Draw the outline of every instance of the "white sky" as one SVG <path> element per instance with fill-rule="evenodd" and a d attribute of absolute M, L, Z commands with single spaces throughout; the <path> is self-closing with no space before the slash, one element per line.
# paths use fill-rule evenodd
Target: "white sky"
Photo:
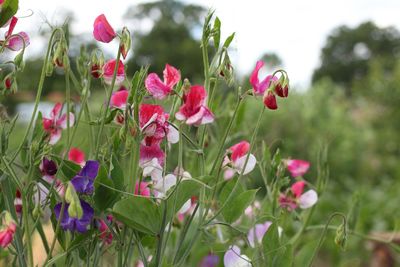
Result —
<path fill-rule="evenodd" d="M 274 51 L 282 58 L 291 79 L 292 83 L 304 87 L 308 85 L 313 71 L 318 65 L 320 52 L 327 36 L 334 27 L 344 24 L 355 26 L 366 20 L 372 20 L 380 26 L 395 26 L 400 30 L 400 0 L 337 0 L 333 1 L 319 0 L 304 0 L 300 1 L 288 0 L 266 1 L 248 0 L 244 1 L 226 0 L 185 0 L 185 2 L 201 4 L 215 9 L 222 22 L 224 37 L 235 30 L 237 39 L 233 42 L 234 49 L 233 58 L 234 66 L 242 73 L 249 73 L 254 66 L 257 59 L 265 52 Z M 57 15 L 62 13 L 66 8 L 76 13 L 76 22 L 73 26 L 73 30 L 79 33 L 92 31 L 92 24 L 97 15 L 104 13 L 112 26 L 116 29 L 121 29 L 124 24 L 122 18 L 128 6 L 146 1 L 132 0 L 38 0 L 20 0 L 20 8 L 19 15 L 27 14 L 30 8 L 34 13 L 33 17 L 20 20 L 16 30 L 25 30 L 33 37 L 38 33 L 44 16 L 51 22 L 57 22 Z M 31 45 L 33 51 L 42 46 L 35 44 L 34 39 Z M 102 46 L 109 50 L 110 45 Z M 133 35 L 136 29 L 130 29 Z"/>

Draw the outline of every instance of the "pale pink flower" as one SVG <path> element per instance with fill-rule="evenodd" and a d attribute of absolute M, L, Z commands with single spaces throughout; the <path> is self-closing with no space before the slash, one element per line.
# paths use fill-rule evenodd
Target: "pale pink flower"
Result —
<path fill-rule="evenodd" d="M 139 164 L 143 171 L 143 177 L 151 177 L 153 181 L 157 181 L 162 179 L 163 169 L 162 167 L 164 163 L 165 154 L 162 150 L 158 144 L 150 145 L 149 146 L 141 144 L 140 147 L 140 157 Z"/>
<path fill-rule="evenodd" d="M 163 72 L 164 80 L 163 82 L 156 73 L 150 73 L 147 77 L 145 81 L 145 85 L 148 91 L 154 98 L 159 99 L 163 99 L 172 92 L 173 88 L 179 81 L 181 77 L 179 70 L 168 64 L 167 63 Z"/>
<path fill-rule="evenodd" d="M 247 156 L 250 151 L 250 144 L 246 141 L 242 141 L 228 149 L 229 155 L 224 158 L 224 162 L 223 164 L 226 168 L 225 167 L 224 179 L 231 179 L 236 171 L 239 175 L 244 168 L 243 175 L 250 173 L 254 168 L 257 162 L 256 157 L 252 154 L 250 154 L 247 164 L 245 165 Z"/>
<path fill-rule="evenodd" d="M 69 120 L 69 125 L 71 128 L 74 124 L 74 114 L 70 112 L 68 118 L 67 118 L 67 114 L 63 114 L 61 115 L 62 104 L 61 103 L 57 103 L 54 107 L 50 114 L 50 118 L 43 117 L 42 120 L 44 131 L 48 133 L 50 137 L 49 144 L 53 145 L 57 143 L 61 137 L 62 130 L 67 128 L 67 119 L 70 119 Z"/>
<path fill-rule="evenodd" d="M 6 47 L 11 50 L 14 51 L 18 51 L 24 48 L 24 43 L 26 48 L 30 43 L 30 39 L 27 33 L 25 32 L 19 32 L 19 33 L 10 37 L 7 42 Z"/>
<path fill-rule="evenodd" d="M 305 185 L 305 181 L 297 181 L 291 186 L 290 191 L 285 194 L 281 194 L 279 197 L 279 203 L 282 208 L 286 208 L 289 212 L 299 207 L 302 209 L 306 209 L 311 207 L 316 204 L 318 200 L 318 196 L 315 190 L 311 189 L 303 193 Z"/>
<path fill-rule="evenodd" d="M 251 262 L 249 258 L 245 255 L 241 254 L 241 251 L 239 247 L 235 246 L 231 246 L 226 252 L 224 255 L 224 266 L 227 267 L 252 267 Z"/>
<path fill-rule="evenodd" d="M 296 177 L 303 176 L 308 170 L 310 166 L 310 163 L 306 161 L 302 160 L 292 159 L 294 160 L 290 159 L 285 161 L 289 172 L 291 173 L 292 177 Z"/>

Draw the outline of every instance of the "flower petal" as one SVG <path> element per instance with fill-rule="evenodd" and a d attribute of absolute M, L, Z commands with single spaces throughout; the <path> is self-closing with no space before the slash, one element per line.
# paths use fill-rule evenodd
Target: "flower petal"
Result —
<path fill-rule="evenodd" d="M 318 196 L 315 190 L 309 190 L 308 191 L 301 195 L 299 199 L 299 207 L 303 209 L 306 209 L 311 207 L 314 205 L 315 205 L 318 200 Z"/>
<path fill-rule="evenodd" d="M 244 156 L 236 160 L 233 164 L 235 167 L 238 173 L 242 173 L 241 172 L 245 166 L 245 169 L 243 173 L 243 175 L 245 175 L 251 172 L 254 168 L 257 162 L 257 161 L 254 155 L 252 154 L 250 154 L 247 164 L 244 166 L 245 164 L 247 155 Z"/>
<path fill-rule="evenodd" d="M 167 63 L 163 72 L 164 80 L 164 84 L 169 87 L 171 88 L 178 83 L 181 78 L 181 76 L 179 70 L 168 64 Z"/>
<path fill-rule="evenodd" d="M 164 99 L 172 90 L 172 88 L 164 84 L 160 79 L 156 73 L 150 73 L 147 77 L 145 81 L 145 86 L 148 91 L 154 98 L 159 99 Z"/>

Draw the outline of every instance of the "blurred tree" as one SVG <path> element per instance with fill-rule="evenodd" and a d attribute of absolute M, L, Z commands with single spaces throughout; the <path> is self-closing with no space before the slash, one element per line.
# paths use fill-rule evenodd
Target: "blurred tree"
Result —
<path fill-rule="evenodd" d="M 187 77 L 192 80 L 199 80 L 203 72 L 202 60 L 199 40 L 195 37 L 196 33 L 200 33 L 202 20 L 206 13 L 206 9 L 197 5 L 192 5 L 172 0 L 165 0 L 142 4 L 129 8 L 125 15 L 126 19 L 132 21 L 139 30 L 139 32 L 134 31 L 133 48 L 133 56 L 128 63 L 128 69 L 131 74 L 142 65 L 150 64 L 150 70 L 159 73 L 164 69 L 166 62 L 183 70 L 182 77 Z"/>
<path fill-rule="evenodd" d="M 268 67 L 268 69 L 275 69 L 279 67 L 282 67 L 283 63 L 282 59 L 279 56 L 279 55 L 273 52 L 267 52 L 269 53 L 265 53 L 260 59 L 266 63 L 266 67 Z"/>
<path fill-rule="evenodd" d="M 372 22 L 365 22 L 354 28 L 346 26 L 341 26 L 334 30 L 328 38 L 326 44 L 321 53 L 321 66 L 314 71 L 312 79 L 314 83 L 322 78 L 329 77 L 334 82 L 344 86 L 347 96 L 352 94 L 351 86 L 354 80 L 359 80 L 365 77 L 367 73 L 369 61 L 377 58 L 381 58 L 385 61 L 384 69 L 393 69 L 400 54 L 400 34 L 398 30 L 392 27 L 380 28 Z"/>

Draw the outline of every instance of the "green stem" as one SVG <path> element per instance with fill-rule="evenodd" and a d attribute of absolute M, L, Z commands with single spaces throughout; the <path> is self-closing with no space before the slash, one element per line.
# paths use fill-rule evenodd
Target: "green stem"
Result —
<path fill-rule="evenodd" d="M 63 197 L 63 199 L 60 211 L 59 218 L 57 221 L 56 230 L 55 228 L 54 236 L 52 241 L 50 250 L 48 254 L 47 255 L 46 261 L 45 261 L 44 265 L 46 265 L 50 259 L 51 259 L 53 250 L 54 250 L 57 239 L 57 236 L 60 230 L 61 221 L 62 221 L 64 213 L 65 205 L 65 200 Z"/>
<path fill-rule="evenodd" d="M 28 213 L 28 204 L 27 197 L 25 193 L 21 187 L 22 206 L 23 210 L 22 212 L 24 228 L 27 242 L 26 246 L 28 251 L 28 266 L 32 267 L 34 266 L 33 257 L 32 245 L 31 238 L 30 225 Z"/>
<path fill-rule="evenodd" d="M 100 127 L 97 138 L 97 142 L 96 149 L 95 158 L 98 159 L 99 152 L 102 133 L 104 128 L 105 122 L 109 108 L 110 103 L 112 94 L 115 84 L 118 69 L 120 61 L 121 53 L 120 49 L 118 49 L 117 57 L 116 58 L 116 62 L 109 92 L 108 92 L 106 105 L 105 108 L 101 121 Z"/>

